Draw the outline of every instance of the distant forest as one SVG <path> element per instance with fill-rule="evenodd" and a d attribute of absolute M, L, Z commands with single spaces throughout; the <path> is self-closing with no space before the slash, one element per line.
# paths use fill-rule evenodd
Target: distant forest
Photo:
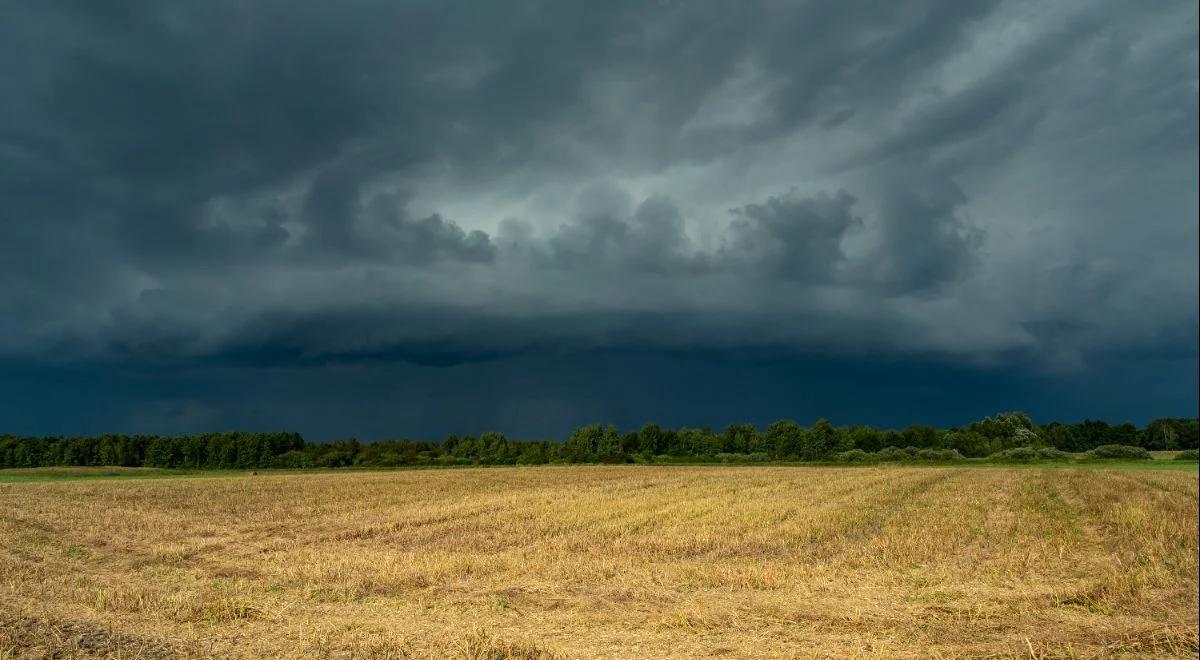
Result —
<path fill-rule="evenodd" d="M 1023 413 L 1003 413 L 957 428 L 946 429 L 917 425 L 901 430 L 882 430 L 867 426 L 835 426 L 823 419 L 806 428 L 791 420 L 780 420 L 761 430 L 750 424 L 732 424 L 719 433 L 708 428 L 669 429 L 652 423 L 624 434 L 612 426 L 591 425 L 576 429 L 565 442 L 516 440 L 495 432 L 463 436 L 450 435 L 440 442 L 410 440 L 307 442 L 298 433 L 210 433 L 177 437 L 145 435 L 108 435 L 85 437 L 36 437 L 0 436 L 0 467 L 83 466 L 117 466 L 204 469 L 379 467 L 435 465 L 527 465 L 553 463 L 606 463 L 862 461 L 932 461 L 987 457 L 1037 460 L 1065 457 L 1064 452 L 1092 452 L 1092 456 L 1136 457 L 1148 450 L 1196 450 L 1199 444 L 1197 419 L 1157 419 L 1140 429 L 1131 424 L 1112 425 L 1091 419 L 1075 424 L 1035 424 Z"/>

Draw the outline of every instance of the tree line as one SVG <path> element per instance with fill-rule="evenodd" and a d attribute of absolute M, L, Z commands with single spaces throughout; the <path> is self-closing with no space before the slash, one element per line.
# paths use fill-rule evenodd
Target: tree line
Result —
<path fill-rule="evenodd" d="M 858 426 L 835 426 L 823 418 L 807 428 L 786 418 L 761 429 L 752 424 L 732 424 L 720 432 L 707 428 L 668 428 L 650 423 L 635 431 L 621 432 L 614 426 L 591 425 L 578 428 L 564 442 L 515 440 L 496 432 L 462 436 L 450 435 L 441 441 L 391 440 L 364 443 L 354 439 L 320 443 L 307 442 L 297 433 L 210 433 L 187 436 L 111 435 L 80 437 L 22 437 L 0 434 L 0 468 L 56 466 L 119 466 L 199 469 L 378 467 L 433 465 L 513 465 L 563 463 L 694 462 L 766 462 L 888 460 L 944 460 L 956 458 L 1023 456 L 1054 458 L 1056 452 L 1086 452 L 1116 445 L 1153 450 L 1196 450 L 1200 436 L 1196 418 L 1158 418 L 1140 429 L 1129 423 L 1116 425 L 1096 420 L 1038 425 L 1021 412 L 997 414 L 962 427 L 948 428 L 914 425 L 901 430 Z"/>

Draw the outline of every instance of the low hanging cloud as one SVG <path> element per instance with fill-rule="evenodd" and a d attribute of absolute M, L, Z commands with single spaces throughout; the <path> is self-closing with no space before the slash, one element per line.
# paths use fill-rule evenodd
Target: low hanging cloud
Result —
<path fill-rule="evenodd" d="M 364 0 L 335 10 L 325 3 L 161 2 L 115 8 L 59 1 L 14 7 L 0 30 L 0 175 L 0 254 L 6 273 L 0 296 L 0 353 L 11 355 L 264 362 L 375 359 L 446 365 L 514 353 L 618 347 L 720 348 L 768 346 L 810 351 L 869 350 L 985 363 L 1013 359 L 1080 369 L 1093 354 L 1178 347 L 1195 335 L 1197 290 L 1196 9 L 1176 1 L 1151 10 L 1113 1 L 1086 8 L 1028 2 L 921 2 L 885 5 L 762 2 L 732 8 L 712 3 L 539 3 L 459 9 Z"/>
<path fill-rule="evenodd" d="M 851 213 L 855 198 L 843 190 L 833 195 L 827 194 L 804 198 L 792 193 L 735 209 L 728 244 L 717 253 L 720 259 L 727 260 L 741 268 L 756 271 L 766 277 L 817 284 L 832 281 L 845 261 L 841 243 L 846 233 L 861 222 Z"/>
<path fill-rule="evenodd" d="M 879 220 L 878 247 L 869 257 L 872 264 L 868 269 L 889 293 L 929 292 L 968 276 L 984 245 L 985 235 L 979 228 L 970 225 L 957 215 L 958 208 L 968 201 L 960 188 L 947 180 L 933 189 L 892 184 L 883 196 Z"/>

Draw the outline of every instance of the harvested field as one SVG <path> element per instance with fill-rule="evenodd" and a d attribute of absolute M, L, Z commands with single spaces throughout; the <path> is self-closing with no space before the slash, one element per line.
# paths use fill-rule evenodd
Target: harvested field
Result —
<path fill-rule="evenodd" d="M 1197 471 L 921 467 L 805 468 L 638 467 L 630 466 L 329 473 L 163 479 L 0 484 L 0 657 L 167 657 L 725 657 L 1138 656 L 1197 657 Z"/>

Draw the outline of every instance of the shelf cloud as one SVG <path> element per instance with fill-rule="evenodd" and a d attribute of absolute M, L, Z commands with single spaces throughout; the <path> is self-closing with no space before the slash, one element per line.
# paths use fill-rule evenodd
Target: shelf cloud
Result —
<path fill-rule="evenodd" d="M 12 7 L 0 29 L 0 239 L 0 360 L 52 369 L 233 370 L 252 381 L 275 369 L 362 370 L 362 382 L 396 382 L 428 370 L 495 369 L 517 359 L 541 393 L 569 361 L 606 352 L 667 354 L 751 352 L 802 365 L 811 354 L 1078 379 L 1115 360 L 1171 355 L 1194 413 L 1197 322 L 1197 11 L 1194 3 L 1054 5 L 1036 2 L 782 3 L 652 2 L 173 2 L 44 2 Z M 177 395 L 194 404 L 178 424 L 227 423 L 199 390 Z M 287 412 L 263 403 L 253 423 L 288 427 Z M 597 410 L 576 401 L 557 414 L 573 423 Z M 43 423 L 12 413 L 30 429 Z M 499 413 L 478 423 L 512 421 Z"/>

